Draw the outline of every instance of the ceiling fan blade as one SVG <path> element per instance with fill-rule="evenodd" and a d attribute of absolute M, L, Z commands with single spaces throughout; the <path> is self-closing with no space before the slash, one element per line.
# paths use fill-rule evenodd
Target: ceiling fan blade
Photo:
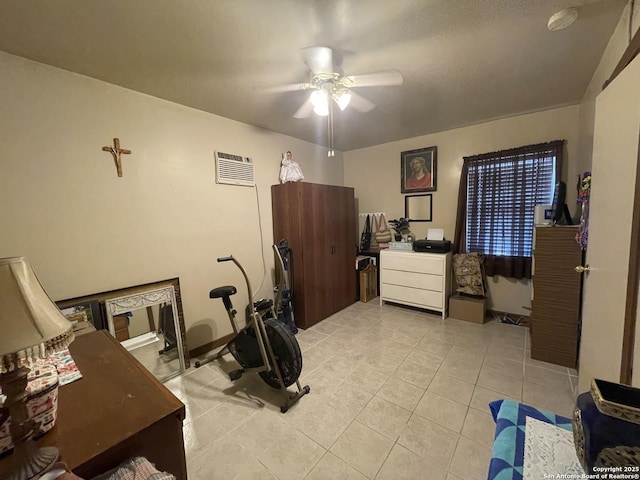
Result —
<path fill-rule="evenodd" d="M 296 118 L 303 119 L 301 118 L 306 118 L 310 116 L 313 110 L 313 105 L 311 101 L 311 97 L 307 98 L 307 99 L 298 110 L 294 113 L 293 117 Z"/>
<path fill-rule="evenodd" d="M 303 90 L 309 89 L 311 86 L 307 83 L 293 83 L 291 84 L 285 84 L 273 86 L 255 86 L 254 89 L 255 91 L 263 93 L 278 93 L 294 91 Z"/>
<path fill-rule="evenodd" d="M 333 73 L 333 56 L 332 49 L 327 47 L 308 47 L 303 49 L 303 57 L 306 64 L 314 75 L 320 73 Z"/>
<path fill-rule="evenodd" d="M 398 71 L 383 71 L 379 72 L 367 74 L 349 76 L 345 77 L 350 83 L 349 87 L 361 87 L 380 86 L 401 85 L 403 82 L 402 74 Z"/>
<path fill-rule="evenodd" d="M 372 102 L 364 97 L 350 90 L 351 98 L 349 105 L 355 109 L 362 112 L 368 112 L 372 110 L 376 105 Z"/>

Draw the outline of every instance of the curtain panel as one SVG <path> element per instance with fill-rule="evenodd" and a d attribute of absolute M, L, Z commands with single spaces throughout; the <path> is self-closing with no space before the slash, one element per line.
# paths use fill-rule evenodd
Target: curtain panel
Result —
<path fill-rule="evenodd" d="M 488 276 L 498 275 L 516 279 L 531 278 L 531 254 L 533 230 L 534 205 L 550 203 L 549 189 L 552 179 L 559 180 L 562 166 L 564 139 L 551 142 L 525 146 L 506 150 L 465 157 L 460 179 L 453 253 L 477 252 L 485 255 L 485 271 Z"/>

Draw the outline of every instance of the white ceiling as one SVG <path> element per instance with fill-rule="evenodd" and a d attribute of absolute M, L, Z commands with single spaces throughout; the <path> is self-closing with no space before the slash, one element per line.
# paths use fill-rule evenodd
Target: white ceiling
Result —
<path fill-rule="evenodd" d="M 346 151 L 507 116 L 580 102 L 627 0 L 49 0 L 0 0 L 0 50 L 55 66 L 212 113 L 319 144 L 327 144 L 326 118 L 313 116 L 303 120 L 291 117 L 310 93 L 306 91 L 273 94 L 257 93 L 256 86 L 308 81 L 309 75 L 300 50 L 310 46 L 330 46 L 337 52 L 334 59 L 350 75 L 394 69 L 405 77 L 402 86 L 364 87 L 356 91 L 378 105 L 367 114 L 350 109 L 335 114 L 335 149 Z M 579 20 L 564 31 L 549 31 L 545 25 L 552 14 L 571 5 L 579 7 Z"/>

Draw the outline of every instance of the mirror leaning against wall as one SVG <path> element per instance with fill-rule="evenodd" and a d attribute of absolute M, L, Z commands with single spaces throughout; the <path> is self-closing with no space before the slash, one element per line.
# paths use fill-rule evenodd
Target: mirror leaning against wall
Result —
<path fill-rule="evenodd" d="M 105 306 L 108 329 L 132 355 L 160 380 L 165 381 L 183 372 L 186 368 L 184 358 L 183 345 L 181 333 L 177 320 L 179 318 L 175 290 L 171 284 L 105 300 Z"/>
<path fill-rule="evenodd" d="M 178 375 L 191 365 L 186 340 L 179 279 L 176 278 L 55 302 L 63 313 L 72 323 L 85 321 L 92 324 L 94 328 L 108 330 L 120 343 L 131 354 L 158 379 L 163 382 Z"/>

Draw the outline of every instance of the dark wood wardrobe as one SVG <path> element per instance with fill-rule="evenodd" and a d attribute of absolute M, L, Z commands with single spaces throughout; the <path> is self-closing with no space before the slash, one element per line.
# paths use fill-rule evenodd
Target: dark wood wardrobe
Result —
<path fill-rule="evenodd" d="M 293 284 L 295 321 L 298 327 L 306 329 L 356 301 L 355 261 L 356 251 L 356 218 L 354 192 L 353 188 L 333 186 L 301 182 L 272 185 L 272 201 L 274 244 L 283 239 L 288 240 L 293 256 L 294 279 Z"/>

